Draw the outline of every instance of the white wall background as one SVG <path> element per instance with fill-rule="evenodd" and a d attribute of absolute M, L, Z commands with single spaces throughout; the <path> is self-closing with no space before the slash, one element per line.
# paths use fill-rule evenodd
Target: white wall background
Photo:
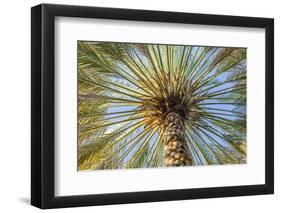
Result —
<path fill-rule="evenodd" d="M 1 139 L 0 154 L 1 164 L 0 187 L 0 212 L 38 212 L 41 211 L 29 205 L 30 189 L 30 7 L 43 2 L 36 0 L 22 1 L 11 0 L 1 2 L 0 37 L 0 59 L 1 63 L 0 74 L 0 94 L 1 99 L 0 110 Z M 275 163 L 275 195 L 195 200 L 189 201 L 179 201 L 155 203 L 120 205 L 50 210 L 50 212 L 90 212 L 94 211 L 105 212 L 145 212 L 149 211 L 162 212 L 236 212 L 274 212 L 281 207 L 281 171 L 280 167 L 281 157 L 278 153 L 281 148 L 280 140 L 281 136 L 280 130 L 281 126 L 281 98 L 280 94 L 281 88 L 281 76 L 280 72 L 281 64 L 278 59 L 281 54 L 280 38 L 281 34 L 281 15 L 280 10 L 281 6 L 278 0 L 250 1 L 241 0 L 229 1 L 210 0 L 201 1 L 175 0 L 169 1 L 159 0 L 106 0 L 82 0 L 78 1 L 72 0 L 45 0 L 44 3 L 75 4 L 94 6 L 117 7 L 156 10 L 165 10 L 187 12 L 250 16 L 271 17 L 275 18 L 275 110 Z"/>

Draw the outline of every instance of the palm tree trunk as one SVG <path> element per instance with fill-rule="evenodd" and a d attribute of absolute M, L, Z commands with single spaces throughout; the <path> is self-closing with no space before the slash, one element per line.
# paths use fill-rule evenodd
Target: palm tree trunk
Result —
<path fill-rule="evenodd" d="M 166 125 L 165 134 L 165 148 L 164 146 L 165 154 L 165 166 L 173 167 L 174 166 L 188 166 L 192 165 L 192 160 L 191 155 L 185 140 L 186 140 L 184 128 L 184 123 L 180 115 L 177 114 L 173 112 L 170 112 L 165 118 L 165 127 Z"/>

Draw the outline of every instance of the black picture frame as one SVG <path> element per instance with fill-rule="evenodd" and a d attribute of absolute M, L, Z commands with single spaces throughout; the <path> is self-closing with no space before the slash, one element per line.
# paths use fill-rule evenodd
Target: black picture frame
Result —
<path fill-rule="evenodd" d="M 237 196 L 268 194 L 274 193 L 274 20 L 269 18 L 262 18 L 231 16 L 186 13 L 122 9 L 95 7 L 42 4 L 31 8 L 31 103 L 31 195 L 31 204 L 43 209 L 50 208 L 70 207 L 113 204 L 164 201 L 175 200 Z M 54 62 L 55 58 L 54 35 L 54 21 L 57 16 L 69 17 L 92 18 L 119 20 L 126 20 L 169 23 L 197 24 L 202 25 L 231 26 L 257 28 L 265 28 L 266 36 L 265 59 L 266 106 L 265 169 L 265 184 L 257 185 L 232 186 L 208 188 L 170 190 L 104 194 L 63 196 L 57 197 L 54 195 L 55 183 L 54 159 L 55 139 L 55 107 Z"/>

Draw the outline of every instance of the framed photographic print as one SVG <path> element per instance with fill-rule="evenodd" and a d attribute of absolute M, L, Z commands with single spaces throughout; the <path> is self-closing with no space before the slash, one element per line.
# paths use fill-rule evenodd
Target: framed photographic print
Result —
<path fill-rule="evenodd" d="M 272 194 L 274 190 L 274 154 L 273 150 L 274 126 L 274 20 L 269 18 L 260 18 L 138 10 L 42 4 L 31 8 L 32 69 L 32 83 L 31 198 L 32 205 L 42 208 L 50 208 L 161 201 L 266 194 Z"/>

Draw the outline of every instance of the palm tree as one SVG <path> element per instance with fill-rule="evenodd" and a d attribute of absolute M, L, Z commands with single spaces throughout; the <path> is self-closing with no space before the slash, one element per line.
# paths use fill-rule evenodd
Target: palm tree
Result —
<path fill-rule="evenodd" d="M 172 166 L 180 166 L 246 163 L 246 48 L 229 48 L 142 44 L 78 41 L 79 112 L 78 117 L 79 136 L 78 145 L 78 170 L 101 169 L 134 168 Z"/>

